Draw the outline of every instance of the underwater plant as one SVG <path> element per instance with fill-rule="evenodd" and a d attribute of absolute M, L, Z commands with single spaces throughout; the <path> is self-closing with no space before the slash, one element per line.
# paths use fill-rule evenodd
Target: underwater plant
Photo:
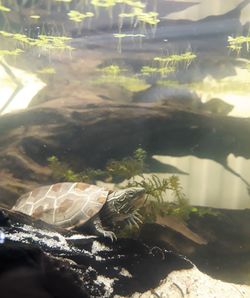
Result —
<path fill-rule="evenodd" d="M 152 211 L 150 208 L 151 219 L 154 218 L 154 214 L 159 212 L 157 208 L 162 211 L 162 207 L 172 206 L 172 213 L 174 209 L 177 214 L 176 208 L 182 208 L 179 206 L 184 206 L 187 210 L 188 203 L 182 190 L 178 177 L 173 175 L 167 178 L 161 179 L 156 175 L 152 175 L 148 178 L 144 178 L 143 174 L 148 168 L 146 161 L 147 156 L 146 151 L 141 148 L 137 148 L 134 152 L 132 156 L 126 157 L 120 160 L 109 160 L 103 170 L 97 169 L 91 169 L 89 168 L 79 173 L 75 173 L 67 163 L 62 162 L 55 156 L 48 157 L 48 165 L 51 170 L 53 179 L 56 181 L 81 181 L 93 183 L 100 179 L 107 182 L 112 182 L 116 184 L 126 180 L 126 182 L 123 187 L 139 186 L 145 188 L 147 196 L 147 205 L 152 207 Z M 169 190 L 173 192 L 177 202 L 171 203 L 165 201 L 164 197 Z M 181 210 L 177 211 L 181 214 Z M 146 213 L 142 216 L 146 217 Z"/>
<path fill-rule="evenodd" d="M 75 181 L 94 182 L 99 179 L 112 182 L 122 181 L 126 179 L 129 179 L 137 175 L 140 175 L 143 171 L 145 166 L 144 161 L 146 157 L 146 154 L 144 150 L 138 147 L 135 151 L 132 157 L 126 157 L 119 161 L 115 160 L 110 160 L 108 161 L 104 170 L 88 168 L 81 172 L 75 173 L 67 163 L 59 161 L 59 160 L 56 156 L 52 156 L 48 158 L 49 167 L 52 172 L 52 178 L 59 181 Z"/>
<path fill-rule="evenodd" d="M 144 173 L 148 171 L 148 166 L 146 162 L 147 158 L 147 152 L 142 148 L 137 148 L 134 152 L 132 156 L 126 157 L 120 160 L 111 160 L 107 162 L 106 166 L 103 170 L 99 169 L 93 169 L 89 168 L 79 173 L 74 172 L 68 164 L 60 161 L 56 156 L 51 156 L 48 160 L 49 164 L 48 165 L 52 172 L 52 177 L 56 182 L 63 181 L 70 181 L 72 182 L 79 181 L 91 183 L 95 183 L 98 179 L 108 183 L 112 182 L 119 188 L 135 187 L 144 187 L 146 194 L 145 204 L 141 207 L 140 212 L 144 223 L 154 223 L 158 217 L 163 217 L 169 215 L 173 215 L 182 219 L 183 220 L 187 220 L 193 212 L 194 213 L 201 217 L 207 214 L 216 216 L 219 213 L 210 208 L 202 208 L 190 206 L 184 193 L 178 176 L 174 175 L 161 179 L 157 175 L 153 174 L 145 178 Z M 126 227 L 119 232 L 119 236 L 131 236 L 137 233 L 136 228 L 132 229 L 127 229 Z M 175 201 L 170 201 L 166 200 L 169 191 L 174 195 Z"/>

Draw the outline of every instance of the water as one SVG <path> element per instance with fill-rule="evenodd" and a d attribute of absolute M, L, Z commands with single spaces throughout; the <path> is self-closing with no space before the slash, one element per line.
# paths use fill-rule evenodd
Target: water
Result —
<path fill-rule="evenodd" d="M 250 74 L 249 1 L 198 1 L 194 2 L 161 0 L 143 1 L 93 1 L 87 0 L 57 1 L 48 0 L 40 1 L 2 1 L 0 7 L 0 160 L 0 198 L 3 206 L 11 207 L 20 195 L 38 186 L 64 180 L 84 180 L 112 187 L 126 186 L 128 182 L 141 181 L 140 174 L 144 173 L 145 182 L 155 177 L 161 181 L 177 175 L 179 184 L 157 198 L 151 195 L 151 200 L 176 201 L 176 188 L 188 201 L 189 205 L 237 210 L 250 208 L 250 144 L 249 140 L 250 124 L 250 109 L 249 92 Z M 242 237 L 247 239 L 248 231 Z M 231 239 L 236 246 L 238 241 Z"/>

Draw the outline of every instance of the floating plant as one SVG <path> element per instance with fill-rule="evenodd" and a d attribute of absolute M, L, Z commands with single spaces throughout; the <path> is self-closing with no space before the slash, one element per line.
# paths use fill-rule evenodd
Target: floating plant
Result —
<path fill-rule="evenodd" d="M 0 31 L 0 35 L 1 35 L 6 38 L 10 38 L 13 40 L 18 41 L 24 48 L 25 44 L 26 46 L 35 47 L 39 48 L 43 50 L 73 50 L 74 48 L 67 44 L 65 43 L 71 40 L 71 38 L 70 37 L 62 36 L 56 36 L 40 35 L 39 34 L 37 38 L 31 38 L 24 34 L 16 33 L 12 33 L 5 31 Z"/>
<path fill-rule="evenodd" d="M 37 71 L 37 73 L 42 74 L 51 75 L 56 73 L 56 70 L 52 67 L 46 67 L 44 68 L 43 68 Z"/>
<path fill-rule="evenodd" d="M 142 22 L 142 23 L 156 26 L 156 25 L 161 21 L 157 18 L 159 14 L 156 12 L 144 12 L 140 9 L 136 9 L 135 12 L 136 18 L 137 16 L 138 21 Z"/>
<path fill-rule="evenodd" d="M 16 56 L 24 52 L 22 51 L 24 50 L 22 50 L 18 48 L 14 50 L 0 50 L 0 57 L 7 56 Z"/>
<path fill-rule="evenodd" d="M 234 51 L 238 53 L 240 52 L 244 44 L 246 45 L 246 48 L 248 52 L 250 49 L 250 36 L 239 36 L 235 37 L 229 36 L 228 39 L 229 46 L 227 47 Z"/>
<path fill-rule="evenodd" d="M 71 21 L 78 22 L 82 22 L 85 18 L 89 18 L 94 16 L 94 13 L 90 12 L 82 13 L 78 11 L 74 10 L 71 10 L 68 14 L 68 16 Z"/>
<path fill-rule="evenodd" d="M 104 8 L 108 9 L 110 17 L 111 19 L 112 17 L 112 9 L 116 4 L 117 0 L 91 0 L 91 4 L 94 6 L 97 17 L 99 14 L 99 8 Z"/>
<path fill-rule="evenodd" d="M 1 5 L 0 6 L 0 11 L 5 12 L 10 12 L 11 10 L 11 9 L 5 6 Z"/>
<path fill-rule="evenodd" d="M 156 57 L 152 60 L 159 62 L 163 65 L 172 65 L 174 66 L 181 62 L 185 62 L 188 65 L 197 57 L 194 53 L 190 52 L 185 52 L 187 53 L 179 54 L 180 55 L 176 54 L 166 56 Z"/>
<path fill-rule="evenodd" d="M 92 83 L 97 84 L 103 84 L 118 85 L 129 91 L 133 92 L 137 92 L 145 90 L 151 86 L 145 82 L 146 81 L 135 76 L 126 76 L 120 75 L 116 76 L 112 75 L 106 75 L 99 78 Z"/>
<path fill-rule="evenodd" d="M 140 71 L 143 75 L 148 76 L 155 74 L 160 74 L 161 76 L 165 76 L 167 74 L 175 71 L 176 70 L 175 67 L 171 67 L 167 66 L 163 67 L 155 67 L 147 66 L 143 66 Z"/>
<path fill-rule="evenodd" d="M 104 75 L 109 76 L 116 76 L 122 74 L 120 73 L 126 71 L 126 69 L 122 69 L 118 66 L 120 65 L 111 64 L 113 65 L 110 65 L 106 67 L 100 69 L 101 73 L 102 71 Z"/>
<path fill-rule="evenodd" d="M 118 38 L 118 44 L 117 49 L 120 54 L 122 50 L 122 39 L 125 38 L 129 37 L 134 38 L 139 38 L 139 39 L 141 43 L 142 38 L 147 36 L 143 35 L 145 34 L 129 34 L 121 33 L 117 33 L 112 35 L 116 38 Z"/>
<path fill-rule="evenodd" d="M 31 15 L 30 18 L 33 19 L 39 19 L 42 18 L 38 15 Z"/>

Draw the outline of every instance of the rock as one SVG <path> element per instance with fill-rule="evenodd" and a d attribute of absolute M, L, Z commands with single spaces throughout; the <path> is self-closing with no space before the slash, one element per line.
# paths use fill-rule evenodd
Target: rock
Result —
<path fill-rule="evenodd" d="M 6 292 L 10 291 L 11 283 L 16 281 L 21 293 L 36 295 L 40 297 L 67 297 L 71 293 L 73 297 L 108 297 L 115 295 L 129 296 L 136 292 L 143 292 L 155 287 L 159 284 L 160 280 L 165 278 L 171 271 L 192 268 L 193 266 L 188 260 L 172 252 L 155 247 L 149 247 L 138 241 L 130 239 L 118 239 L 116 242 L 90 235 L 82 234 L 53 227 L 41 221 L 37 221 L 21 213 L 0 209 L 0 225 L 6 241 L 0 245 L 0 259 L 1 265 L 0 276 L 0 283 L 5 285 Z M 59 283 L 62 287 L 56 288 Z M 14 291 L 12 297 L 16 297 Z"/>
<path fill-rule="evenodd" d="M 0 244 L 0 279 L 1 297 L 5 298 L 30 297 L 46 298 L 59 297 L 63 298 L 72 297 L 76 298 L 93 297 L 163 297 L 167 296 L 172 297 L 212 297 L 216 298 L 225 297 L 250 297 L 250 287 L 226 283 L 212 278 L 201 272 L 185 257 L 157 246 L 146 245 L 141 242 L 130 239 L 118 239 L 115 243 L 106 239 L 53 227 L 43 222 L 20 213 L 0 208 L 0 227 L 5 236 L 4 243 Z"/>

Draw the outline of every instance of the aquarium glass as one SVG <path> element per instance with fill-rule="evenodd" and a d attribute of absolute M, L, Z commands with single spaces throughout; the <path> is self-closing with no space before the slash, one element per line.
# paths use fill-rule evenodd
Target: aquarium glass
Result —
<path fill-rule="evenodd" d="M 148 238 L 169 248 L 169 243 L 181 254 L 192 256 L 179 246 L 179 235 L 194 246 L 211 245 L 215 240 L 220 243 L 206 261 L 199 259 L 202 269 L 214 277 L 228 281 L 250 284 L 249 258 L 250 182 L 250 3 L 246 0 L 194 0 L 1 0 L 0 6 L 0 206 L 11 210 L 20 196 L 38 187 L 59 182 L 82 182 L 97 185 L 111 190 L 132 187 L 143 187 L 146 191 L 145 201 L 140 211 L 140 218 L 132 228 L 125 228 L 117 231 L 118 237 L 132 237 L 144 240 L 141 230 L 142 225 L 160 225 L 173 232 L 174 242 L 166 236 L 157 237 L 149 228 Z M 232 265 L 226 258 L 216 264 L 214 255 L 226 257 L 222 251 L 228 251 L 228 258 L 236 261 Z M 6 236 L 0 232 L 0 245 L 4 244 Z"/>

